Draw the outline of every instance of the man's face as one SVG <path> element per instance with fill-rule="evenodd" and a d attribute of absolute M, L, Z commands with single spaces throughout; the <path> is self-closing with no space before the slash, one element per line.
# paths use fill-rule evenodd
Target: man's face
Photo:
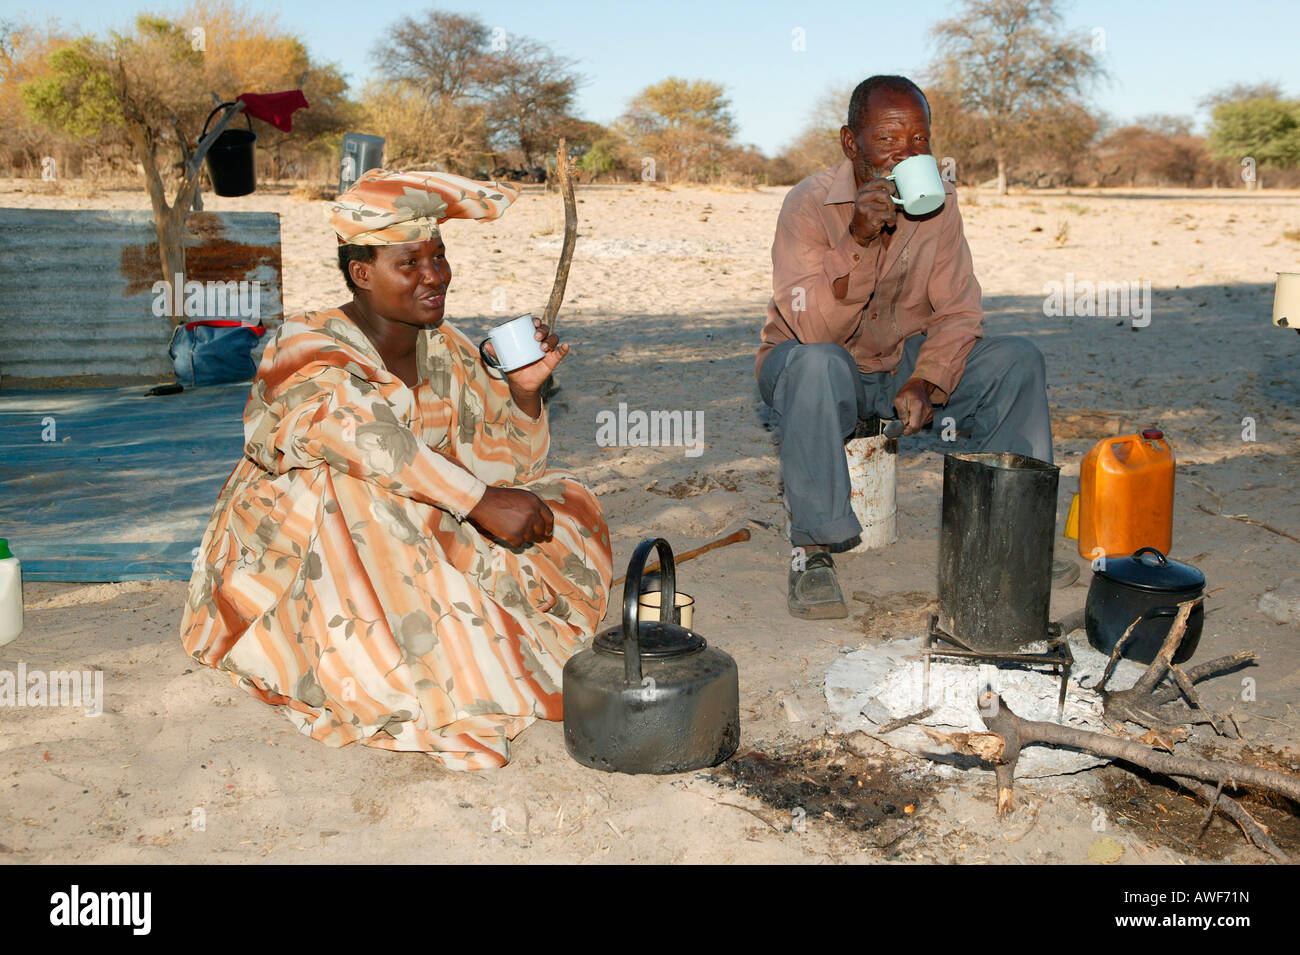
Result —
<path fill-rule="evenodd" d="M 930 122 L 924 99 L 915 92 L 881 88 L 872 93 L 860 118 L 860 128 L 856 131 L 848 126 L 841 127 L 841 144 L 844 155 L 852 162 L 857 187 L 890 173 L 897 163 L 914 155 L 930 153 Z"/>
<path fill-rule="evenodd" d="M 445 255 L 445 248 L 440 238 L 432 238 L 424 241 L 378 247 L 375 260 L 370 263 L 351 263 L 354 283 L 370 292 L 371 305 L 378 314 L 392 321 L 427 328 L 437 327 L 443 319 L 446 293 L 451 279 L 451 270 Z"/>

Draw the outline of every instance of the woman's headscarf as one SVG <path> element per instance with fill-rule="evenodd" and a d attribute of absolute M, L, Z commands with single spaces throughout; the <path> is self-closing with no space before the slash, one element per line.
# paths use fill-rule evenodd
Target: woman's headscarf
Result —
<path fill-rule="evenodd" d="M 518 187 L 492 182 L 480 182 L 445 172 L 401 172 L 373 169 L 366 172 L 331 205 L 329 219 L 341 244 L 384 245 L 420 241 L 439 236 L 438 225 L 448 219 L 461 218 L 489 221 L 498 218 L 520 194 Z"/>

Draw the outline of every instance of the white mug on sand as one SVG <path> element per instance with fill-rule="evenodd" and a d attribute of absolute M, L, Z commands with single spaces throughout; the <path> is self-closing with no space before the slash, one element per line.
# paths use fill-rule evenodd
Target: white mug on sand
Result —
<path fill-rule="evenodd" d="M 541 360 L 545 355 L 535 337 L 536 329 L 532 314 L 520 316 L 492 329 L 487 337 L 479 344 L 480 357 L 492 375 L 492 369 L 508 373 Z M 495 358 L 484 349 L 488 341 L 492 342 Z"/>
<path fill-rule="evenodd" d="M 940 208 L 945 200 L 944 186 L 936 161 L 931 154 L 917 154 L 897 163 L 886 179 L 893 181 L 898 193 L 898 198 L 891 197 L 896 204 L 901 205 L 906 213 L 915 217 L 924 216 Z"/>
<path fill-rule="evenodd" d="M 1273 325 L 1294 328 L 1300 331 L 1300 273 L 1288 273 L 1282 272 L 1277 274 L 1277 278 L 1273 311 Z"/>

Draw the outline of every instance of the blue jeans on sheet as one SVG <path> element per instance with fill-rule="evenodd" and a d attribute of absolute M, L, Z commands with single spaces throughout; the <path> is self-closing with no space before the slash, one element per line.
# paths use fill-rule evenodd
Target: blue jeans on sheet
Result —
<path fill-rule="evenodd" d="M 896 372 L 861 373 L 846 348 L 834 343 L 802 344 L 791 339 L 776 346 L 766 355 L 759 373 L 760 397 L 778 413 L 782 427 L 781 469 L 791 521 L 792 545 L 843 545 L 862 531 L 850 505 L 850 484 L 843 444 L 861 417 L 896 418 L 892 398 L 910 377 L 925 336 L 917 335 L 907 340 Z M 1053 455 L 1043 356 L 1029 340 L 1015 336 L 993 336 L 975 340 L 962 377 L 945 405 L 935 407 L 935 428 L 946 418 L 952 418 L 957 430 L 971 433 L 963 451 L 1016 453 L 1052 463 Z"/>

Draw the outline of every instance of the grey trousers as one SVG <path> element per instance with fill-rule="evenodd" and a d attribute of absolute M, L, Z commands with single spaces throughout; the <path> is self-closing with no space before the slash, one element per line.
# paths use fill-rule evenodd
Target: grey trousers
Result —
<path fill-rule="evenodd" d="M 759 388 L 762 399 L 777 412 L 782 428 L 780 458 L 787 505 L 791 516 L 791 543 L 795 545 L 834 545 L 849 542 L 862 531 L 850 505 L 850 484 L 843 442 L 853 432 L 860 417 L 894 418 L 893 399 L 898 389 L 911 377 L 924 336 L 908 338 L 896 373 L 862 374 L 847 350 L 838 344 L 783 342 L 766 355 L 760 370 Z M 1053 453 L 1043 354 L 1027 339 L 1015 336 L 992 336 L 976 340 L 959 383 L 946 404 L 935 408 L 935 431 L 942 429 L 944 419 L 953 418 L 953 428 L 971 435 L 952 450 L 975 452 L 1010 452 L 1052 463 Z"/>

